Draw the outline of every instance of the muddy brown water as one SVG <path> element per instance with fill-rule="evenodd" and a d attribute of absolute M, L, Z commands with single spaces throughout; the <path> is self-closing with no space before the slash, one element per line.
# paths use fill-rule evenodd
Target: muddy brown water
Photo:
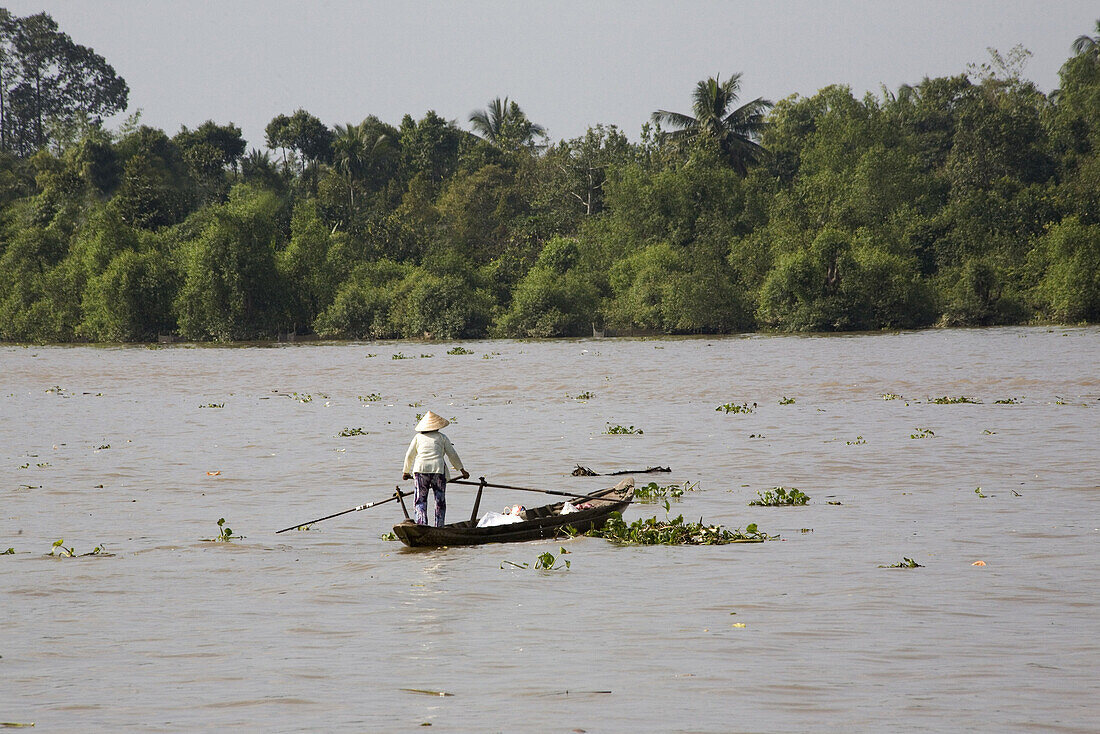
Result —
<path fill-rule="evenodd" d="M 148 348 L 0 346 L 0 547 L 16 553 L 0 557 L 0 720 L 36 724 L 36 731 L 408 731 L 430 722 L 434 731 L 730 732 L 893 731 L 1095 732 L 1100 722 L 1100 328 L 1088 327 L 928 331 L 902 334 L 464 343 L 474 355 L 447 355 L 452 343 L 387 343 Z M 672 473 L 635 479 L 699 483 L 671 512 L 736 528 L 754 522 L 780 541 L 719 547 L 621 547 L 596 539 L 415 551 L 380 538 L 401 516 L 393 503 L 280 535 L 274 530 L 392 494 L 416 414 L 430 408 L 455 422 L 447 431 L 473 474 L 496 482 L 585 492 L 615 483 L 611 478 L 569 476 L 578 463 L 600 471 L 671 465 Z M 749 507 L 757 493 L 782 484 L 812 497 L 805 508 Z M 548 573 L 508 566 L 563 548 L 572 567 Z M 448 495 L 450 521 L 470 513 L 472 490 L 453 486 Z M 497 491 L 485 497 L 483 509 L 541 501 L 535 496 Z M 46 555 L 58 538 L 80 555 L 102 545 L 110 555 L 58 558 Z M 214 544 L 219 517 L 244 539 Z M 661 505 L 635 505 L 625 519 L 665 514 Z M 758 404 L 750 415 L 715 411 L 725 403 Z M 932 404 L 941 396 L 973 398 L 981 404 Z M 639 427 L 640 435 L 605 435 L 615 425 Z M 881 569 L 908 556 L 923 568 Z M 361 428 L 367 435 L 338 437 L 344 428 Z"/>

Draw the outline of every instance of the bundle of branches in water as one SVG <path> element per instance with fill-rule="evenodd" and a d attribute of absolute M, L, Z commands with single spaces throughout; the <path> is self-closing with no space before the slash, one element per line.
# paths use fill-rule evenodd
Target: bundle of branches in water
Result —
<path fill-rule="evenodd" d="M 612 476 L 632 474 L 661 473 L 668 473 L 672 471 L 670 467 L 653 466 L 643 470 L 620 470 L 606 473 L 604 476 Z M 600 476 L 602 475 L 587 467 L 582 466 L 578 464 L 571 474 L 574 476 Z"/>

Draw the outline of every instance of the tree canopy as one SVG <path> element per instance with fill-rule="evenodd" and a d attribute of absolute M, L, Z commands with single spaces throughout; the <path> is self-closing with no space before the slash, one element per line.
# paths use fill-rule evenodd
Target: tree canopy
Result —
<path fill-rule="evenodd" d="M 1058 90 L 1045 95 L 1022 74 L 1030 54 L 1018 47 L 960 72 L 858 97 L 838 83 L 810 95 L 739 103 L 741 74 L 703 79 L 693 89 L 691 114 L 658 110 L 633 139 L 615 126 L 596 124 L 576 138 L 554 141 L 509 97 L 498 97 L 461 124 L 429 110 L 391 123 L 366 112 L 357 121 L 330 125 L 302 108 L 272 118 L 260 147 L 251 148 L 234 123 L 213 120 L 169 134 L 131 118 L 112 131 L 102 120 L 126 108 L 127 85 L 102 58 L 71 40 L 45 12 L 22 19 L 0 11 L 0 339 L 24 341 L 145 341 L 163 334 L 198 340 L 234 340 L 312 333 L 327 338 L 555 337 L 611 333 L 729 333 L 749 330 L 828 331 L 1100 320 L 1100 27 L 1075 39 L 1068 31 Z"/>

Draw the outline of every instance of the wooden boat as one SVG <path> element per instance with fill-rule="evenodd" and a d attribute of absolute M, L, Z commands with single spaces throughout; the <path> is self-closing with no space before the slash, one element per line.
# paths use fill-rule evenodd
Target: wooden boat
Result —
<path fill-rule="evenodd" d="M 392 528 L 402 542 L 411 547 L 430 547 L 528 541 L 557 537 L 567 525 L 581 532 L 602 527 L 612 512 L 622 512 L 633 499 L 634 478 L 627 478 L 614 487 L 586 494 L 579 494 L 577 502 L 592 506 L 569 514 L 561 515 L 564 501 L 526 510 L 526 520 L 517 523 L 478 528 L 476 520 L 467 520 L 438 527 L 417 524 L 411 520 L 406 520 Z"/>

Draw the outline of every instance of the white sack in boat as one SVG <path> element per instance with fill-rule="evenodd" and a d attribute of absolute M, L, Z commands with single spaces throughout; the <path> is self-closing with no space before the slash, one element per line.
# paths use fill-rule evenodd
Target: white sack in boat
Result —
<path fill-rule="evenodd" d="M 511 514 L 504 514 L 490 511 L 480 518 L 476 527 L 488 527 L 523 522 L 523 518 L 517 515 Z"/>

